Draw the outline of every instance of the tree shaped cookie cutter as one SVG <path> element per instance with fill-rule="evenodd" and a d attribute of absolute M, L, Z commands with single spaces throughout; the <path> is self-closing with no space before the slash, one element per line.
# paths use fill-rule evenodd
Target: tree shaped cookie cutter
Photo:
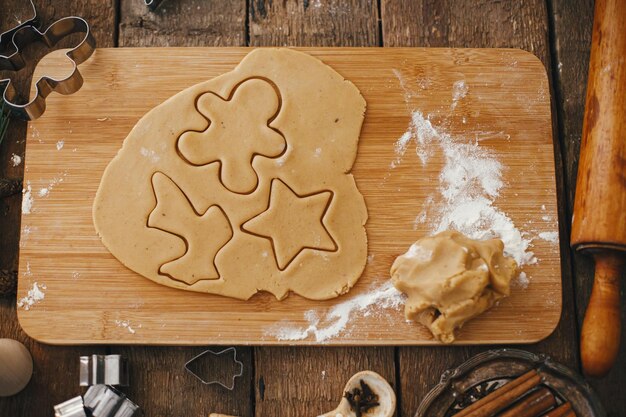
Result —
<path fill-rule="evenodd" d="M 26 120 L 34 120 L 42 115 L 46 107 L 46 98 L 53 92 L 68 95 L 78 91 L 83 83 L 83 79 L 77 67 L 89 58 L 96 48 L 96 42 L 91 32 L 90 27 L 86 20 L 76 16 L 65 17 L 54 22 L 43 32 L 39 31 L 35 26 L 37 19 L 36 9 L 33 4 L 34 17 L 5 33 L 0 38 L 2 51 L 13 51 L 6 55 L 0 55 L 0 71 L 7 71 L 16 72 L 26 67 L 26 62 L 21 52 L 30 45 L 40 43 L 52 48 L 61 40 L 70 35 L 77 33 L 84 33 L 82 40 L 72 49 L 65 54 L 72 61 L 73 67 L 71 74 L 65 78 L 59 79 L 43 76 L 36 81 L 35 96 L 25 104 L 15 103 L 19 95 L 13 85 L 11 77 L 0 79 L 0 89 L 2 93 L 2 98 L 13 116 Z"/>
<path fill-rule="evenodd" d="M 237 352 L 235 347 L 230 347 L 218 352 L 207 350 L 192 358 L 192 359 L 185 363 L 184 368 L 188 372 L 204 384 L 206 385 L 217 384 L 227 389 L 233 391 L 235 384 L 235 378 L 243 376 L 243 363 L 237 359 Z M 218 378 L 207 380 L 190 368 L 192 364 L 201 360 L 204 356 L 210 355 L 214 360 L 220 357 L 232 353 L 232 358 L 233 364 L 237 366 L 239 370 L 231 375 L 230 384 L 227 385 L 228 381 L 224 381 Z"/>

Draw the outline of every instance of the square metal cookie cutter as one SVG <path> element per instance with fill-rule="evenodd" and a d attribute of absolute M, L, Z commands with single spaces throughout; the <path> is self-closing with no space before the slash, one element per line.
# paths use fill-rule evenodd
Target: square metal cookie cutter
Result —
<path fill-rule="evenodd" d="M 188 372 L 204 384 L 206 385 L 217 384 L 227 389 L 233 391 L 235 384 L 235 378 L 243 376 L 243 363 L 237 359 L 237 352 L 235 347 L 230 347 L 218 352 L 207 350 L 192 358 L 192 359 L 185 363 L 184 368 Z M 232 353 L 233 363 L 239 367 L 239 371 L 232 374 L 231 383 L 228 385 L 223 381 L 219 379 L 207 380 L 204 379 L 191 369 L 190 365 L 205 356 L 211 355 L 215 358 L 226 355 Z"/>
<path fill-rule="evenodd" d="M 88 386 L 100 384 L 123 386 L 128 386 L 129 380 L 128 361 L 120 355 L 116 354 L 110 355 L 97 355 L 80 356 L 80 386 Z"/>
<path fill-rule="evenodd" d="M 34 120 L 44 113 L 46 105 L 45 100 L 50 93 L 55 92 L 66 95 L 71 94 L 79 90 L 83 83 L 83 79 L 77 67 L 89 58 L 96 48 L 96 42 L 90 30 L 89 24 L 82 18 L 75 16 L 65 17 L 54 22 L 43 32 L 36 28 L 37 16 L 36 9 L 31 1 L 34 14 L 32 18 L 12 29 L 0 35 L 0 51 L 9 51 L 8 55 L 0 55 L 0 71 L 7 71 L 16 72 L 27 66 L 21 51 L 30 45 L 40 43 L 52 48 L 62 39 L 75 33 L 84 33 L 82 40 L 72 49 L 65 54 L 72 61 L 73 69 L 70 75 L 62 79 L 55 79 L 44 75 L 36 81 L 35 96 L 25 104 L 15 103 L 18 95 L 11 81 L 11 77 L 0 79 L 0 88 L 3 100 L 12 115 L 25 120 Z"/>

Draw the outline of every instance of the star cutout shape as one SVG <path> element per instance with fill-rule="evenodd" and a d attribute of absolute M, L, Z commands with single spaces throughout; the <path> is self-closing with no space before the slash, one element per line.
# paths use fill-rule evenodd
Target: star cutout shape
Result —
<path fill-rule="evenodd" d="M 332 197 L 332 191 L 325 191 L 304 195 L 299 195 L 279 179 L 274 179 L 271 185 L 270 200 L 267 210 L 247 221 L 241 226 L 244 231 L 270 240 L 273 248 L 278 267 L 281 271 L 286 269 L 299 253 L 306 249 L 332 252 L 339 249 L 323 223 L 323 218 L 330 204 Z"/>
<path fill-rule="evenodd" d="M 220 180 L 227 189 L 235 193 L 246 194 L 253 192 L 258 183 L 258 177 L 252 165 L 252 160 L 258 156 L 272 158 L 279 157 L 286 149 L 286 140 L 280 131 L 270 126 L 271 121 L 278 115 L 281 107 L 281 100 L 274 86 L 267 81 L 260 79 L 249 79 L 236 87 L 227 100 L 212 92 L 205 93 L 199 97 L 196 106 L 198 111 L 211 122 L 205 131 L 187 131 L 180 136 L 176 145 L 180 154 L 187 162 L 198 166 L 220 161 Z"/>

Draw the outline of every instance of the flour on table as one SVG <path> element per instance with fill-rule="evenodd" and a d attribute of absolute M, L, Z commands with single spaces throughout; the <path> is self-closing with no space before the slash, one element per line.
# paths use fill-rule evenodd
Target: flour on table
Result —
<path fill-rule="evenodd" d="M 13 153 L 10 159 L 13 167 L 17 167 L 18 166 L 21 164 L 22 160 L 21 156 L 17 155 L 18 154 Z"/>
<path fill-rule="evenodd" d="M 318 342 L 323 342 L 336 337 L 344 333 L 351 318 L 357 314 L 361 314 L 364 317 L 381 314 L 383 310 L 393 309 L 398 311 L 404 304 L 405 296 L 398 291 L 388 279 L 384 284 L 348 299 L 334 306 L 321 318 L 317 310 L 310 310 L 305 313 L 305 319 L 308 323 L 308 327 L 301 327 L 289 322 L 278 323 L 266 331 L 266 335 L 274 336 L 279 340 L 303 340 L 311 336 Z"/>
<path fill-rule="evenodd" d="M 64 181 L 64 179 L 67 175 L 67 171 L 66 171 L 59 176 L 52 179 L 49 183 L 47 187 L 43 187 L 39 190 L 38 195 L 40 197 L 48 197 L 53 188 L 59 184 L 60 183 Z"/>
<path fill-rule="evenodd" d="M 521 272 L 518 277 L 517 281 L 513 283 L 515 286 L 520 287 L 524 289 L 528 287 L 529 283 L 529 279 L 526 273 L 525 272 Z"/>
<path fill-rule="evenodd" d="M 396 143 L 401 142 L 406 150 L 406 134 L 410 135 L 410 143 L 414 144 L 416 153 L 423 165 L 428 164 L 432 155 L 437 150 L 443 154 L 444 161 L 439 173 L 439 186 L 437 192 L 427 198 L 421 212 L 417 215 L 414 226 L 424 222 L 433 234 L 448 230 L 456 230 L 471 238 L 480 240 L 497 237 L 504 242 L 506 255 L 512 256 L 520 266 L 536 263 L 537 260 L 530 248 L 532 239 L 527 232 L 520 231 L 509 217 L 495 205 L 495 201 L 505 185 L 502 178 L 503 167 L 495 153 L 479 145 L 477 141 L 469 141 L 456 138 L 434 126 L 421 112 L 416 110 L 412 112 L 411 122 L 407 130 Z"/>
<path fill-rule="evenodd" d="M 115 320 L 115 324 L 119 327 L 121 328 L 125 328 L 129 333 L 134 334 L 136 333 L 137 329 L 141 328 L 142 326 L 141 324 L 137 325 L 131 325 L 131 322 L 128 320 Z"/>
<path fill-rule="evenodd" d="M 40 133 L 36 127 L 30 123 L 29 128 L 31 131 L 31 136 L 33 139 L 37 139 L 39 143 L 45 143 L 40 137 Z"/>
<path fill-rule="evenodd" d="M 539 238 L 548 242 L 556 244 L 559 242 L 559 235 L 557 231 L 553 231 L 551 232 L 542 232 L 538 234 Z"/>
<path fill-rule="evenodd" d="M 27 295 L 17 301 L 17 306 L 26 310 L 30 310 L 32 306 L 37 304 L 46 297 L 44 292 L 47 288 L 45 284 L 39 284 L 38 282 L 34 282 L 32 288 L 28 290 Z M 27 268 L 27 272 L 30 272 L 30 268 L 28 264 Z"/>
<path fill-rule="evenodd" d="M 58 142 L 57 140 L 56 147 L 57 151 L 61 151 L 59 150 L 63 149 L 64 145 L 64 140 L 59 140 Z"/>
<path fill-rule="evenodd" d="M 34 202 L 32 195 L 32 189 L 30 181 L 27 181 L 27 184 L 25 189 L 23 189 L 22 208 L 22 214 L 30 214 L 32 210 L 33 200 Z"/>
<path fill-rule="evenodd" d="M 402 158 L 405 154 L 410 141 L 412 137 L 410 132 L 405 132 L 396 142 L 394 146 L 395 150 L 397 156 L 395 160 L 391 162 L 390 167 L 392 169 L 399 165 L 401 162 Z"/>
<path fill-rule="evenodd" d="M 453 111 L 461 99 L 465 98 L 469 91 L 469 87 L 467 85 L 464 80 L 459 80 L 454 83 L 452 89 L 452 102 L 450 107 Z"/>
<path fill-rule="evenodd" d="M 30 263 L 27 261 L 26 265 L 26 269 L 23 273 L 24 278 L 25 277 L 32 276 L 32 272 L 30 267 Z"/>

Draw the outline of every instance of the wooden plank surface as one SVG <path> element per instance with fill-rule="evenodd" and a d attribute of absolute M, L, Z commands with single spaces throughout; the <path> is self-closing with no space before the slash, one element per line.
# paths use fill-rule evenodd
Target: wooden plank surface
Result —
<path fill-rule="evenodd" d="M 255 347 L 255 416 L 301 416 L 314 415 L 334 409 L 343 389 L 343 385 L 357 370 L 370 369 L 377 371 L 397 387 L 397 372 L 394 348 L 361 347 L 357 348 L 329 348 L 323 347 L 299 348 Z M 378 9 L 371 9 L 372 1 L 365 0 L 344 2 L 338 1 L 303 1 L 300 8 L 300 2 L 274 2 L 270 0 L 254 0 L 249 2 L 250 44 L 256 46 L 377 46 L 381 40 L 378 22 Z M 351 6 L 342 13 L 331 13 L 338 3 Z M 268 16 L 267 9 L 273 6 L 277 12 Z M 306 36 L 312 29 L 318 34 L 314 37 Z M 289 33 L 285 33 L 284 26 L 290 27 Z"/>
<path fill-rule="evenodd" d="M 546 67 L 550 68 L 547 10 L 544 2 L 539 0 L 523 2 L 471 1 L 466 2 L 427 0 L 408 2 L 393 0 L 382 0 L 381 5 L 385 46 L 505 47 L 517 47 L 530 51 L 539 57 Z M 412 415 L 423 397 L 436 382 L 443 371 L 459 363 L 482 350 L 478 348 L 467 348 L 461 351 L 453 348 L 399 348 L 400 392 L 413 392 L 417 395 L 403 396 L 402 415 Z M 570 264 L 567 250 L 568 234 L 564 225 L 570 223 L 560 205 L 561 244 L 563 287 L 563 310 L 560 324 L 553 335 L 536 346 L 528 347 L 532 351 L 546 353 L 571 366 L 577 366 L 577 346 Z M 557 146 L 555 153 L 559 197 L 564 195 L 560 150 Z"/>
<path fill-rule="evenodd" d="M 22 330 L 17 321 L 14 296 L 4 298 L 0 296 L 0 338 L 11 338 L 21 341 L 29 350 L 34 360 L 34 376 L 26 389 L 14 396 L 0 399 L 0 416 L 27 416 L 38 417 L 51 416 L 52 406 L 79 394 L 78 359 L 80 355 L 106 352 L 105 347 L 56 347 L 41 344 L 29 338 Z M 112 29 L 115 25 L 115 10 L 112 6 L 114 2 L 106 2 L 90 0 L 45 0 L 36 2 L 41 19 L 42 27 L 46 27 L 56 19 L 73 14 L 83 15 L 91 24 L 93 33 L 100 47 L 114 46 L 115 39 Z M 17 271 L 20 229 L 21 193 L 5 199 L 0 199 L 0 270 Z M 0 148 L 0 178 L 19 178 L 23 177 L 25 139 L 27 135 L 25 122 L 12 121 L 5 139 Z M 15 19 L 21 19 L 25 14 L 25 8 L 31 8 L 28 1 L 3 1 L 0 14 L 0 30 L 15 24 Z M 22 157 L 22 163 L 14 167 L 10 161 L 13 154 Z M 28 77 L 28 74 L 20 74 L 20 77 Z"/>
<path fill-rule="evenodd" d="M 311 309 L 322 319 L 338 304 L 370 293 L 387 282 L 392 261 L 420 237 L 430 234 L 430 223 L 415 223 L 429 195 L 439 202 L 439 176 L 446 159 L 436 142 L 429 145 L 430 161 L 424 166 L 416 152 L 408 152 L 397 166 L 396 142 L 408 128 L 412 114 L 406 107 L 432 116 L 431 121 L 461 143 L 473 144 L 476 140 L 502 164 L 503 187 L 495 204 L 532 241 L 537 263 L 522 267 L 532 283 L 525 288 L 518 287 L 498 307 L 465 325 L 456 338 L 460 344 L 529 343 L 545 338 L 555 327 L 560 315 L 561 290 L 558 245 L 540 237 L 542 233 L 556 232 L 556 205 L 547 77 L 541 64 L 533 55 L 518 50 L 388 49 L 309 49 L 305 50 L 353 82 L 362 93 L 368 105 L 353 173 L 368 207 L 367 233 L 370 261 L 356 286 L 346 296 L 322 302 L 293 295 L 280 302 L 268 294 L 259 294 L 246 301 L 176 290 L 155 284 L 125 267 L 107 251 L 93 229 L 91 206 L 104 169 L 120 149 L 125 136 L 143 114 L 182 89 L 218 75 L 234 67 L 250 50 L 244 49 L 168 48 L 171 67 L 159 67 L 150 59 L 162 49 L 114 48 L 101 50 L 81 68 L 86 84 L 73 96 L 50 96 L 47 114 L 29 125 L 39 140 L 28 142 L 25 180 L 33 206 L 22 218 L 26 230 L 22 235 L 18 298 L 24 297 L 37 281 L 47 286 L 45 300 L 30 309 L 17 311 L 21 324 L 32 337 L 51 343 L 205 344 L 213 340 L 220 344 L 318 344 L 316 337 L 291 340 L 274 337 L 276 327 L 308 328 L 306 317 Z M 379 314 L 353 314 L 346 330 L 322 343 L 342 345 L 407 345 L 435 343 L 424 328 L 406 322 L 401 309 L 386 309 Z M 415 76 L 427 77 L 430 88 L 418 97 L 407 97 L 407 84 Z M 452 105 L 453 84 L 462 79 L 470 93 L 456 106 Z M 49 59 L 41 68 L 56 69 L 66 62 L 63 55 L 57 54 L 58 60 Z M 130 322 L 135 332 L 129 331 L 118 322 Z M 105 297 L 95 297 L 94 288 Z M 63 149 L 55 148 L 63 140 Z"/>
<path fill-rule="evenodd" d="M 299 23 L 312 18 L 305 11 L 304 4 L 313 5 L 320 17 L 314 24 L 324 26 L 324 36 L 332 38 L 332 42 L 318 37 L 313 44 L 300 24 L 292 28 L 291 45 L 344 45 L 356 39 L 380 39 L 389 47 L 394 36 L 404 41 L 393 45 L 516 46 L 535 51 L 545 63 L 550 57 L 548 45 L 556 55 L 552 67 L 556 73 L 561 62 L 563 71 L 574 71 L 575 76 L 556 77 L 558 105 L 561 128 L 572 133 L 562 137 L 567 172 L 573 177 L 578 158 L 577 141 L 578 123 L 582 123 L 583 95 L 578 91 L 585 86 L 588 42 L 581 42 L 591 27 L 591 0 L 560 1 L 549 0 L 549 16 L 556 28 L 547 36 L 545 23 L 536 15 L 546 7 L 542 1 L 521 2 L 492 0 L 438 1 L 433 0 L 379 1 L 382 10 L 390 3 L 398 12 L 382 14 L 384 26 L 395 18 L 394 28 L 386 27 L 384 35 L 377 31 L 370 16 L 355 13 L 332 16 L 326 0 L 302 0 L 292 13 L 287 14 L 278 9 L 280 20 L 271 13 L 266 17 L 276 24 L 264 26 L 265 36 L 278 38 L 297 17 Z M 0 399 L 0 415 L 50 416 L 52 404 L 76 394 L 76 387 L 69 382 L 77 372 L 74 360 L 79 353 L 96 352 L 95 348 L 52 347 L 33 342 L 19 328 L 15 314 L 15 296 L 0 299 L 0 337 L 18 338 L 26 343 L 34 357 L 37 372 L 26 391 L 14 397 Z M 254 348 L 256 352 L 265 351 L 264 361 L 257 361 L 255 375 L 265 376 L 263 385 L 256 376 L 253 382 L 258 404 L 265 384 L 279 394 L 272 406 L 284 415 L 313 415 L 302 411 L 323 410 L 328 402 L 324 382 L 292 385 L 290 395 L 283 396 L 275 384 L 284 384 L 285 379 L 278 368 L 299 364 L 318 371 L 335 369 L 340 375 L 332 375 L 332 383 L 341 386 L 351 372 L 341 370 L 357 356 L 376 357 L 370 348 L 307 348 L 304 355 L 297 355 L 301 348 Z M 413 416 L 418 402 L 437 381 L 442 370 L 457 365 L 470 355 L 484 348 L 401 348 L 395 364 L 402 373 L 403 387 L 399 392 L 399 416 Z M 136 13 L 149 22 L 148 28 L 161 36 L 149 35 L 149 43 L 141 31 L 129 31 L 126 39 L 119 39 L 119 44 L 148 46 L 174 39 L 177 46 L 201 43 L 211 45 L 214 38 L 231 39 L 235 36 L 220 26 L 219 33 L 212 24 L 204 33 L 183 33 L 180 29 L 206 19 L 205 15 L 231 8 L 231 0 L 205 1 L 211 6 L 201 14 L 180 9 L 168 17 L 156 19 L 146 13 L 139 0 L 120 0 L 121 6 L 136 3 Z M 145 372 L 150 377 L 134 387 L 134 395 L 148 416 L 159 415 L 156 404 L 164 404 L 184 395 L 181 385 L 171 383 L 167 373 L 179 370 L 180 359 L 191 357 L 184 353 L 178 358 L 171 358 L 169 350 L 194 352 L 193 348 L 161 348 L 123 347 L 142 365 L 151 358 L 155 363 L 162 362 L 161 372 Z M 82 15 L 98 25 L 96 33 L 100 46 L 117 44 L 120 18 L 113 1 L 79 0 L 36 0 L 37 5 L 49 16 Z M 536 352 L 549 353 L 576 368 L 578 343 L 575 322 L 567 312 L 573 312 L 574 297 L 571 287 L 574 277 L 563 266 L 564 314 L 557 333 L 544 343 L 526 348 Z M 17 271 L 20 195 L 0 201 L 0 269 Z M 13 122 L 7 139 L 0 147 L 0 176 L 22 177 L 23 164 L 13 168 L 9 160 L 12 153 L 22 154 L 26 135 L 25 125 Z M 626 376 L 618 370 L 602 380 L 592 382 L 601 395 L 610 417 L 626 415 L 626 403 L 619 401 Z M 581 266 L 575 265 L 579 313 L 587 303 L 584 292 L 590 290 L 590 273 L 581 280 Z M 204 402 L 188 401 L 182 406 L 179 415 L 205 416 Z M 0 21 L 14 15 L 13 11 L 27 3 L 22 0 L 4 0 Z M 251 411 L 240 415 L 265 415 L 254 412 L 253 396 L 236 395 L 236 401 Z M 230 401 L 233 394 L 220 390 L 213 394 L 199 393 L 218 404 L 221 400 Z M 559 209 L 567 207 L 564 195 L 573 193 L 573 185 L 567 184 L 566 193 L 559 193 Z M 285 2 L 250 0 L 249 4 L 290 4 L 296 1 Z M 403 18 L 402 13 L 422 9 L 423 21 L 413 13 Z M 224 16 L 226 22 L 238 19 L 249 20 L 249 16 Z M 360 365 L 376 369 L 385 361 Z M 281 398 L 291 398 L 288 404 L 281 404 Z M 246 30 L 245 36 L 252 41 L 252 32 Z M 189 2 L 185 0 L 171 0 L 172 4 Z M 410 358 L 403 354 L 407 351 L 414 352 Z M 62 381 L 56 374 L 68 375 Z M 569 224 L 569 216 L 561 224 Z M 333 399 L 341 394 L 333 391 Z M 153 350 L 161 352 L 156 357 Z"/>
<path fill-rule="evenodd" d="M 567 203 L 568 217 L 572 215 L 583 120 L 593 17 L 593 1 L 589 0 L 574 2 L 558 0 L 550 0 L 552 28 L 555 38 L 559 40 L 554 46 L 555 87 L 558 103 L 560 127 L 560 138 L 563 148 L 565 175 L 567 193 L 562 204 Z M 623 415 L 622 411 L 613 399 L 626 398 L 626 332 L 623 331 L 618 359 L 611 372 L 604 378 L 591 380 L 591 384 L 595 389 L 607 409 L 609 416 L 615 417 Z M 575 284 L 575 301 L 578 323 L 581 326 L 589 299 L 594 277 L 594 263 L 589 257 L 573 252 L 573 277 Z M 622 291 L 621 304 L 626 307 L 626 292 Z M 626 308 L 622 308 L 622 323 L 626 323 Z"/>
<path fill-rule="evenodd" d="M 144 409 L 147 416 L 207 416 L 211 411 L 241 416 L 253 415 L 252 386 L 254 371 L 253 348 L 237 346 L 238 359 L 243 363 L 244 375 L 236 380 L 235 390 L 228 391 L 219 386 L 205 386 L 182 371 L 184 363 L 203 350 L 198 348 L 182 347 L 154 347 L 118 346 L 113 350 L 128 357 L 132 364 L 131 373 L 132 386 L 128 395 Z M 156 12 L 149 12 L 143 1 L 121 0 L 120 6 L 118 46 L 245 46 L 247 33 L 245 10 L 246 0 L 215 1 L 197 0 L 166 1 Z M 160 58 L 163 65 L 167 65 L 167 53 Z M 221 374 L 221 367 L 214 370 L 215 374 Z"/>

